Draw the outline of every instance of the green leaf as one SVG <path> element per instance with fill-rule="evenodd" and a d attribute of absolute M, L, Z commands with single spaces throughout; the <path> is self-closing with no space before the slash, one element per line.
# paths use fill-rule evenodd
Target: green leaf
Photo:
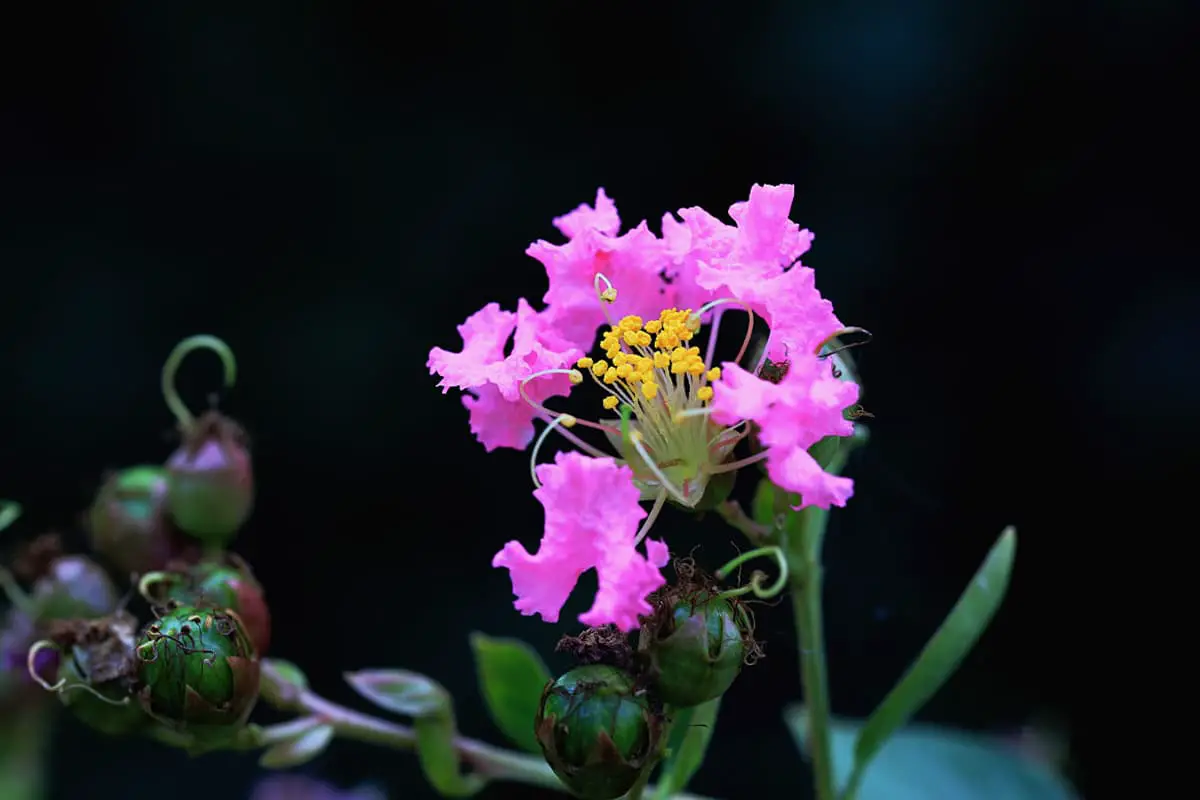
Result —
<path fill-rule="evenodd" d="M 1010 800 L 1078 800 L 1078 796 L 1066 780 L 1049 765 L 1024 755 L 1014 746 L 999 738 L 925 724 L 912 724 L 900 730 L 880 749 L 854 795 L 843 790 L 842 800 Z M 852 771 L 856 741 L 861 737 L 862 721 L 833 719 L 832 752 L 838 785 L 846 785 Z M 801 706 L 791 706 L 784 712 L 788 726 L 801 749 L 805 749 L 807 736 L 807 715 Z"/>
<path fill-rule="evenodd" d="M 465 797 L 477 793 L 487 783 L 480 775 L 462 773 L 457 743 L 457 733 L 451 697 L 442 686 L 428 677 L 406 670 L 366 670 L 344 674 L 352 688 L 380 707 L 401 715 L 413 717 L 418 756 L 423 772 L 430 783 L 441 795 L 449 797 Z"/>
<path fill-rule="evenodd" d="M 308 689 L 308 681 L 302 670 L 292 662 L 280 659 L 262 659 L 261 666 L 260 693 L 267 702 L 276 707 L 285 707 L 297 700 L 300 693 Z"/>
<path fill-rule="evenodd" d="M 850 797 L 870 762 L 884 746 L 889 737 L 905 725 L 920 708 L 943 686 L 984 632 L 1003 600 L 1008 586 L 1016 550 L 1016 530 L 1010 526 L 1004 530 L 953 609 L 905 674 L 867 720 L 860 733 L 854 749 L 854 766 L 849 783 Z"/>
<path fill-rule="evenodd" d="M 449 696 L 442 687 L 434 681 L 420 674 L 403 670 L 365 670 L 345 674 L 345 679 L 358 693 L 376 705 L 402 716 L 419 717 L 438 714 L 449 702 Z"/>
<path fill-rule="evenodd" d="M 321 754 L 328 747 L 334 736 L 334 728 L 329 725 L 318 724 L 293 739 L 276 744 L 266 750 L 259 760 L 259 765 L 268 769 L 284 769 L 304 764 Z"/>
<path fill-rule="evenodd" d="M 718 697 L 701 705 L 678 711 L 672 724 L 667 743 L 667 754 L 659 774 L 657 790 L 655 796 L 656 800 L 665 800 L 684 789 L 703 763 L 707 748 L 714 731 L 721 698 Z"/>
<path fill-rule="evenodd" d="M 513 742 L 529 752 L 542 753 L 534 731 L 535 722 L 543 688 L 553 679 L 542 660 L 534 649 L 520 640 L 508 638 L 493 638 L 475 631 L 470 637 L 480 689 L 495 725 Z"/>
<path fill-rule="evenodd" d="M 7 528 L 21 516 L 23 512 L 22 506 L 18 503 L 14 501 L 0 499 L 0 532 Z"/>

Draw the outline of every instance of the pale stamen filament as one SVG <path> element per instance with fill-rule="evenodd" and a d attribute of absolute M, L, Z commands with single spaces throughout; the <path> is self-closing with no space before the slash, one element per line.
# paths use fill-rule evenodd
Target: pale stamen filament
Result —
<path fill-rule="evenodd" d="M 638 431 L 633 431 L 629 438 L 636 451 L 642 459 L 646 467 L 654 476 L 662 488 L 685 506 L 689 505 L 688 499 L 684 495 L 682 491 L 672 483 L 647 450 Z"/>
<path fill-rule="evenodd" d="M 665 504 L 667 497 L 667 492 L 664 490 L 659 492 L 649 513 L 640 528 L 635 538 L 634 543 L 635 547 L 643 541 L 660 513 Z"/>
<path fill-rule="evenodd" d="M 617 294 L 616 290 L 612 283 L 603 273 L 597 272 L 594 277 L 593 282 L 593 287 L 597 298 L 600 302 L 602 312 L 608 325 L 613 328 L 613 324 L 609 309 L 609 305 L 616 300 Z M 600 289 L 603 283 L 604 288 Z"/>
<path fill-rule="evenodd" d="M 560 426 L 555 430 L 558 434 L 578 448 L 597 458 L 613 458 L 611 454 L 606 453 L 581 439 L 573 433 L 565 429 L 565 426 Z M 553 418 L 542 415 L 538 417 L 547 423 L 553 422 Z M 585 424 L 586 420 L 575 419 L 578 424 Z M 610 428 L 605 428 L 616 433 L 616 429 Z"/>
<path fill-rule="evenodd" d="M 709 332 L 709 336 L 704 361 L 705 365 L 712 365 L 714 356 L 716 344 L 719 334 L 720 324 L 725 309 L 719 306 L 713 316 Z M 696 313 L 703 314 L 703 307 L 700 312 Z"/>
<path fill-rule="evenodd" d="M 535 442 L 530 455 L 530 475 L 536 489 L 542 487 L 536 475 L 537 460 L 541 448 L 551 432 L 558 429 L 560 425 L 566 428 L 573 426 L 578 420 L 571 414 L 561 414 L 552 419 L 542 430 Z"/>
<path fill-rule="evenodd" d="M 578 385 L 583 379 L 579 370 L 562 368 L 563 369 L 549 369 L 536 372 L 523 379 L 519 385 L 519 392 L 523 400 L 538 412 L 550 418 L 558 417 L 561 412 L 557 412 L 533 401 L 528 395 L 525 388 L 530 381 L 545 376 L 561 374 L 567 375 L 573 385 Z M 610 427 L 583 419 L 578 419 L 576 423 L 602 431 L 612 431 Z"/>
<path fill-rule="evenodd" d="M 755 315 L 749 305 L 734 298 L 722 298 L 708 302 L 696 312 L 697 316 L 701 316 L 711 310 L 720 306 L 733 304 L 741 307 L 748 315 L 747 325 L 742 344 L 734 359 L 735 363 L 740 362 L 748 348 L 752 339 Z M 711 366 L 714 352 L 717 328 L 715 321 L 710 334 L 705 363 Z"/>
<path fill-rule="evenodd" d="M 713 468 L 709 470 L 710 474 L 717 474 L 734 471 L 743 467 L 757 463 L 767 458 L 770 451 L 767 449 L 751 456 L 738 460 L 725 463 Z"/>

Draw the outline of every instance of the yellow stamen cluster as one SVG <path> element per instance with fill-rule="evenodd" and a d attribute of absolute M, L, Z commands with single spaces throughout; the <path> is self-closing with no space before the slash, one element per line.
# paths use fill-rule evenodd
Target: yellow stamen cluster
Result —
<path fill-rule="evenodd" d="M 665 393 L 662 404 L 679 409 L 688 405 L 690 397 L 705 403 L 713 398 L 713 388 L 707 384 L 720 378 L 720 369 L 707 367 L 697 347 L 686 346 L 700 328 L 699 316 L 690 311 L 671 308 L 661 312 L 658 318 L 646 321 L 635 315 L 626 316 L 603 333 L 599 344 L 605 357 L 600 359 L 582 358 L 575 364 L 579 369 L 590 371 L 594 378 L 611 393 L 603 401 L 604 409 L 613 410 L 622 402 L 629 402 L 637 408 Z"/>

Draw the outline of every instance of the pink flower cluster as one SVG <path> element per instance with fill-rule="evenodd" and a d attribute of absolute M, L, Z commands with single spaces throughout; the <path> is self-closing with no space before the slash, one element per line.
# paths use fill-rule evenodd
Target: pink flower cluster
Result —
<path fill-rule="evenodd" d="M 643 222 L 622 234 L 615 203 L 600 189 L 593 206 L 583 205 L 553 221 L 566 242 L 535 241 L 525 252 L 543 264 L 549 283 L 540 312 L 520 298 L 515 313 L 489 303 L 458 328 L 464 344 L 458 353 L 434 347 L 427 363 L 443 390 L 464 390 L 472 431 L 486 449 L 527 447 L 534 436 L 533 418 L 545 416 L 543 401 L 570 392 L 567 370 L 595 345 L 597 330 L 609 320 L 634 315 L 653 320 L 664 308 L 700 308 L 710 301 L 729 298 L 763 318 L 770 327 L 769 357 L 790 364 L 784 380 L 773 384 L 732 363 L 722 365 L 723 378 L 711 404 L 712 420 L 729 425 L 753 419 L 768 450 L 767 471 L 777 485 L 800 494 L 804 505 L 844 505 L 852 492 L 851 480 L 826 473 L 807 452 L 821 437 L 853 433 L 842 412 L 857 400 L 858 386 L 834 377 L 828 363 L 816 357 L 821 344 L 843 327 L 815 285 L 813 270 L 797 262 L 810 247 L 814 236 L 789 219 L 794 187 L 754 185 L 748 200 L 729 207 L 730 224 L 695 206 L 664 215 L 659 237 Z M 535 468 L 540 487 L 534 492 L 546 512 L 546 532 L 537 555 L 531 555 L 517 542 L 509 542 L 492 563 L 510 570 L 518 610 L 554 622 L 580 573 L 595 566 L 601 583 L 594 605 L 580 620 L 592 626 L 611 622 L 628 631 L 648 609 L 644 596 L 663 582 L 666 546 L 647 540 L 647 558 L 636 552 L 637 523 L 645 517 L 631 471 L 616 461 L 571 454 Z M 605 308 L 597 294 L 597 274 L 616 288 L 616 299 Z M 560 370 L 527 382 L 528 377 L 549 370 Z"/>

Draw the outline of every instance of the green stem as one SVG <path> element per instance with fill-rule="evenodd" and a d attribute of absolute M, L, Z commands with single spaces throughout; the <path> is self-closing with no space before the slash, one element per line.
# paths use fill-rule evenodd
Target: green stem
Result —
<path fill-rule="evenodd" d="M 0 733 L 0 796 L 6 800 L 40 800 L 46 795 L 45 778 L 45 752 L 48 737 L 51 709 L 42 704 L 18 711 L 6 710 L 3 729 Z"/>
<path fill-rule="evenodd" d="M 336 736 L 400 750 L 414 750 L 417 745 L 416 732 L 412 727 L 383 720 L 332 702 L 307 689 L 301 690 L 280 681 L 271 693 L 264 692 L 263 699 L 281 710 L 318 717 L 333 728 Z M 543 759 L 507 750 L 462 736 L 454 738 L 454 746 L 462 761 L 480 775 L 491 780 L 516 782 L 569 793 Z M 673 800 L 712 800 L 699 795 L 680 793 L 673 795 Z M 263 680 L 271 680 L 272 676 L 264 669 Z"/>
<path fill-rule="evenodd" d="M 817 800 L 836 800 L 836 786 L 832 761 L 830 707 L 823 633 L 821 547 L 829 511 L 810 506 L 799 511 L 800 523 L 797 540 L 788 542 L 788 557 L 796 631 L 799 645 L 802 687 L 808 714 L 808 742 Z M 786 502 L 788 494 L 781 492 L 776 496 Z"/>

